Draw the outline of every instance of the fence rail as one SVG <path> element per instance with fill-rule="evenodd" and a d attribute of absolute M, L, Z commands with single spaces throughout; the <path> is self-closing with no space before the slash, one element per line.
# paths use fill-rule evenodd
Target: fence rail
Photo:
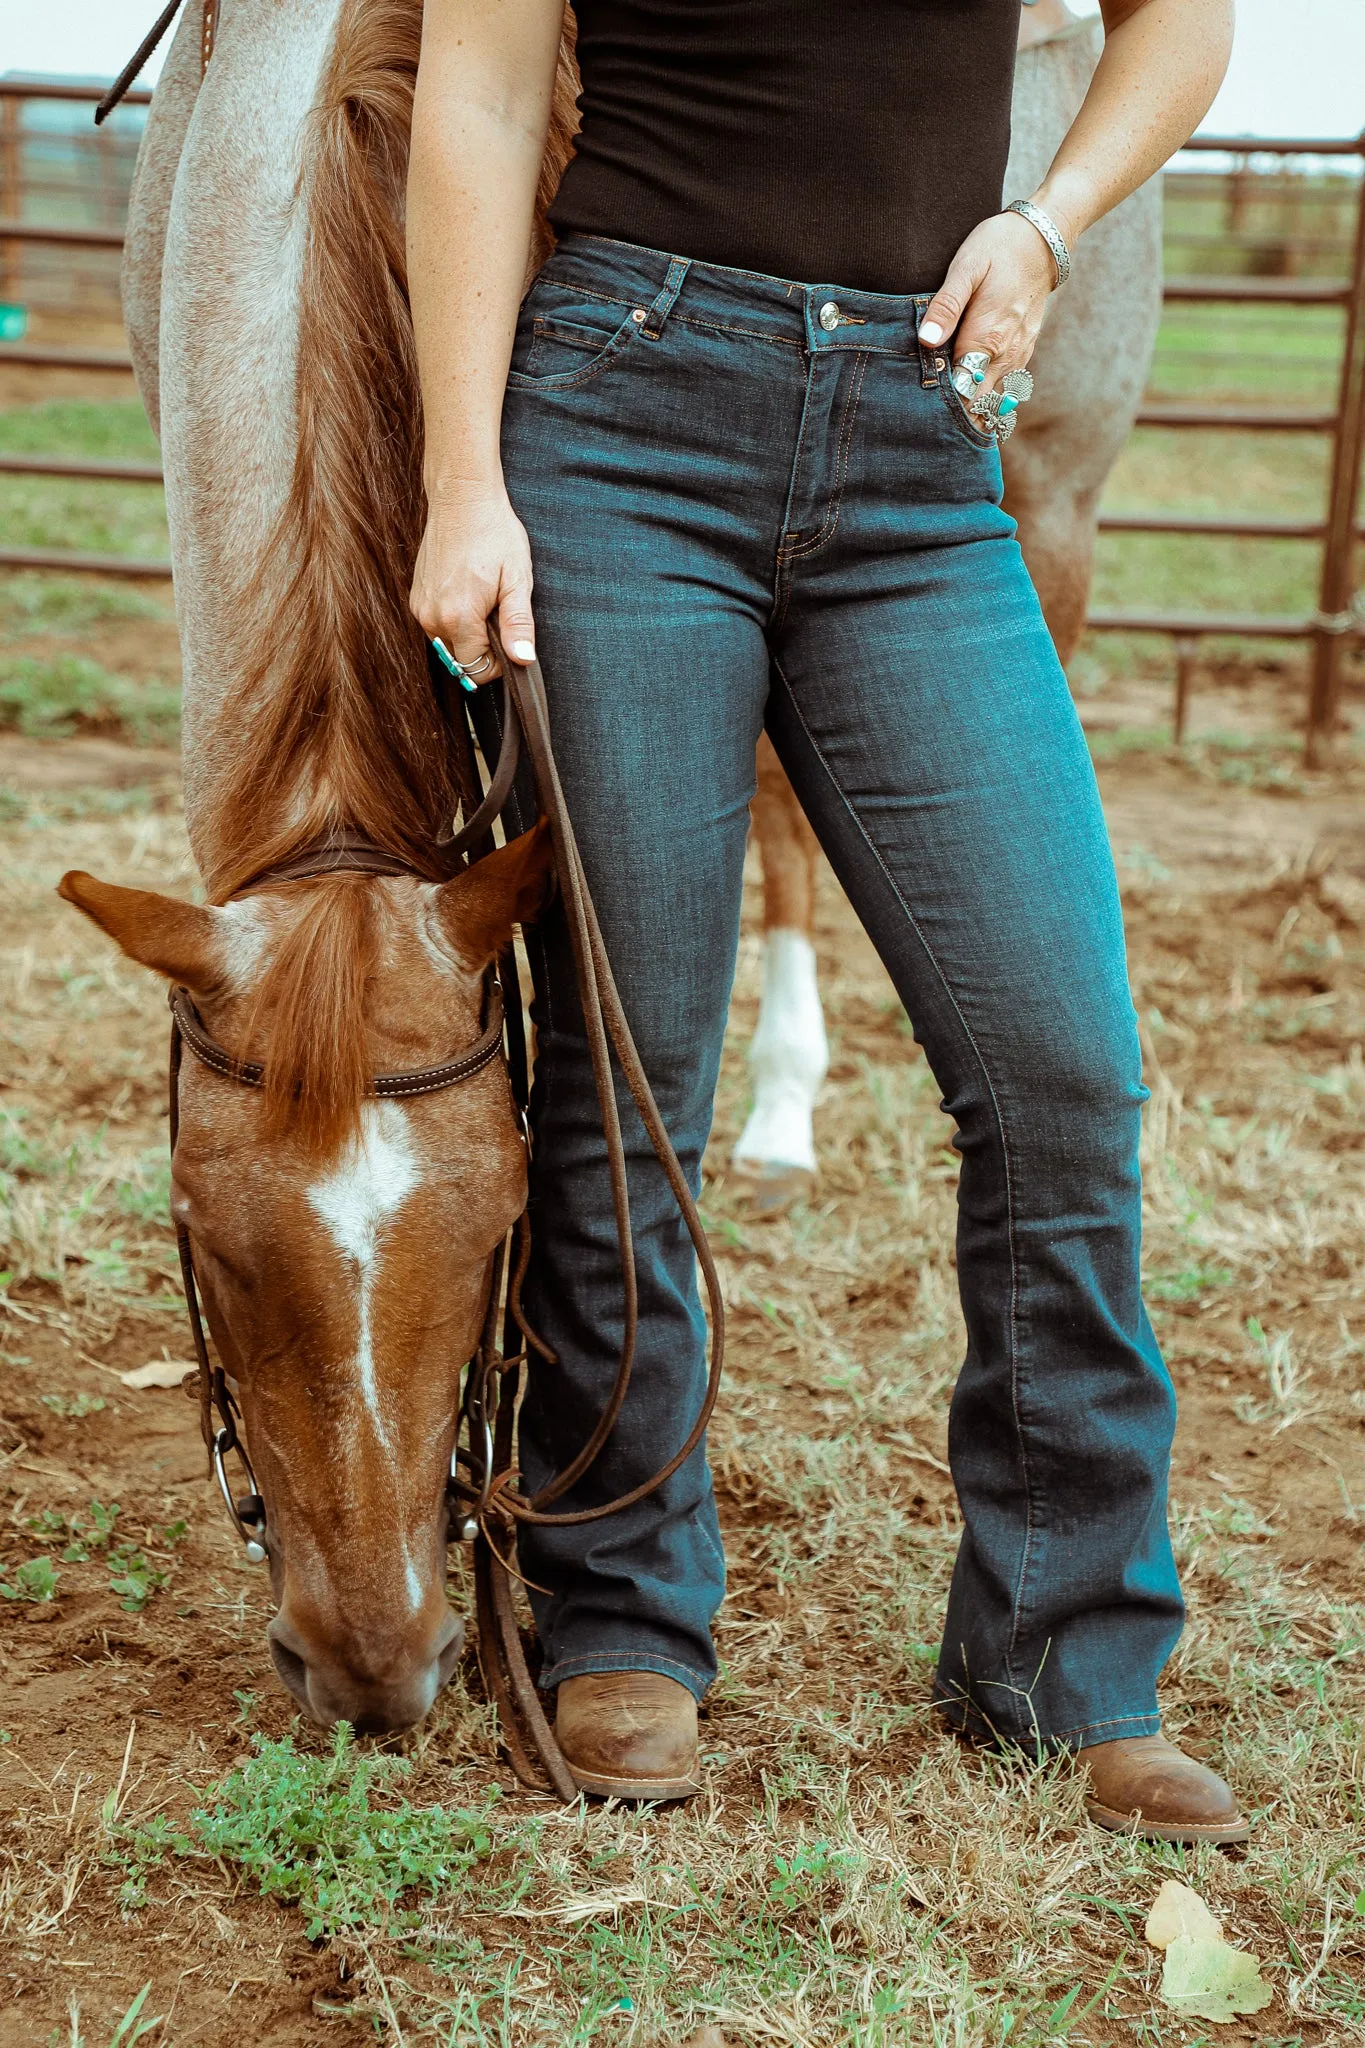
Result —
<path fill-rule="evenodd" d="M 123 249 L 124 232 L 118 228 L 106 228 L 35 224 L 22 219 L 0 218 L 0 242 L 21 242 L 63 247 L 95 247 Z"/>
<path fill-rule="evenodd" d="M 1176 652 L 1175 731 L 1182 738 L 1195 663 L 1203 639 L 1211 635 L 1311 642 L 1311 677 L 1306 720 L 1308 760 L 1318 760 L 1337 722 L 1344 648 L 1365 636 L 1365 615 L 1353 605 L 1354 548 L 1365 531 L 1358 509 L 1365 444 L 1365 180 L 1362 175 L 1349 193 L 1331 193 L 1334 205 L 1350 199 L 1354 209 L 1348 278 L 1174 274 L 1164 284 L 1164 302 L 1341 308 L 1346 318 L 1336 404 L 1331 408 L 1147 401 L 1138 412 L 1137 425 L 1151 428 L 1291 432 L 1331 437 L 1330 481 L 1320 519 L 1230 518 L 1214 515 L 1104 514 L 1101 531 L 1306 541 L 1322 547 L 1317 611 L 1288 615 L 1176 612 L 1123 607 L 1091 609 L 1091 630 L 1165 634 Z M 1234 161 L 1232 205 L 1239 205 L 1237 181 L 1253 157 L 1365 158 L 1365 138 L 1259 138 L 1200 135 L 1185 145 L 1190 152 L 1225 155 Z M 52 549 L 0 549 L 0 567 L 60 570 L 137 577 L 168 577 L 170 563 Z M 0 260 L 12 244 L 61 249 L 117 250 L 123 245 L 121 228 L 37 223 L 0 217 Z M 0 473 L 153 484 L 162 480 L 158 465 L 10 456 L 0 458 Z M 18 343 L 0 344 L 0 363 L 89 372 L 128 372 L 132 363 L 120 352 Z M 104 89 L 97 84 L 0 78 L 0 117 L 10 102 L 33 100 L 96 102 Z M 127 94 L 130 105 L 149 105 L 152 92 L 142 87 Z M 1314 237 L 1312 248 L 1344 253 L 1345 245 Z"/>

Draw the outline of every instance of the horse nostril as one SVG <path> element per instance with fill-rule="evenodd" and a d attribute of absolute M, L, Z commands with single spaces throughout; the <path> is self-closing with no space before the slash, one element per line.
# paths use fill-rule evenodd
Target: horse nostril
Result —
<path fill-rule="evenodd" d="M 268 1625 L 267 1634 L 270 1653 L 277 1672 L 289 1693 L 305 1708 L 309 1708 L 308 1691 L 308 1669 L 303 1656 L 285 1639 L 281 1621 L 277 1618 Z"/>
<path fill-rule="evenodd" d="M 464 1646 L 465 1634 L 463 1623 L 451 1615 L 449 1619 L 449 1631 L 438 1651 L 436 1659 L 438 1693 L 449 1684 L 453 1676 Z"/>

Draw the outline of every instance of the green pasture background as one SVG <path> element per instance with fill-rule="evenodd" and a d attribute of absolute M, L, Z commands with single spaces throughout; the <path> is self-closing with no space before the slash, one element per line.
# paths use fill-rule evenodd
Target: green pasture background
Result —
<path fill-rule="evenodd" d="M 1182 305 L 1167 307 L 1150 383 L 1153 399 L 1329 407 L 1336 396 L 1344 315 L 1329 307 Z M 1327 437 L 1298 433 L 1139 428 L 1109 482 L 1106 510 L 1322 516 L 1331 451 Z M 1287 614 L 1316 607 L 1319 553 L 1316 543 L 1114 533 L 1100 536 L 1093 600 L 1096 606 Z M 160 486 L 0 476 L 0 525 L 10 546 L 166 558 L 169 546 Z M 169 710 L 163 685 L 138 712 L 128 679 L 100 695 L 89 669 L 73 669 L 69 651 L 43 669 L 12 642 L 0 662 L 0 723 L 35 732 L 124 723 L 138 738 L 167 731 Z M 101 402 L 60 400 L 0 412 L 0 453 L 155 460 L 157 446 L 137 398 Z M 1088 694 L 1135 670 L 1170 667 L 1170 645 L 1161 637 L 1094 636 L 1077 664 L 1077 685 Z M 80 614 L 82 601 L 68 588 L 37 592 L 27 576 L 10 590 L 11 624 L 17 607 L 30 624 L 69 631 L 54 613 Z M 1289 643 L 1261 643 L 1255 658 L 1303 663 L 1304 650 Z M 127 610 L 133 594 L 111 590 L 94 612 Z M 1239 652 L 1235 643 L 1209 642 L 1210 656 Z"/>

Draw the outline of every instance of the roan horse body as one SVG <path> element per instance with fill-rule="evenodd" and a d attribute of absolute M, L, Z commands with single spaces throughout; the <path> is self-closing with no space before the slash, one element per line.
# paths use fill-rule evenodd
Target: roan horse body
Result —
<path fill-rule="evenodd" d="M 1032 365 L 1036 388 L 1003 455 L 1006 509 L 1018 520 L 1020 543 L 1062 662 L 1069 663 L 1083 630 L 1090 586 L 1100 494 L 1133 424 L 1152 355 L 1161 306 L 1160 192 L 1156 180 L 1134 194 L 1086 234 L 1072 278 L 1051 306 Z M 764 979 L 758 1026 L 749 1052 L 755 1103 L 735 1148 L 735 1166 L 751 1183 L 757 1208 L 772 1214 L 809 1189 L 816 1166 L 812 1111 L 829 1060 L 812 946 L 817 862 L 815 838 L 767 740 L 760 742 L 753 820 L 764 881 Z M 1075 19 L 1061 0 L 1040 0 L 1022 11 L 1005 197 L 1024 197 L 1036 189 L 1083 99 L 1103 45 L 1099 18 Z"/>

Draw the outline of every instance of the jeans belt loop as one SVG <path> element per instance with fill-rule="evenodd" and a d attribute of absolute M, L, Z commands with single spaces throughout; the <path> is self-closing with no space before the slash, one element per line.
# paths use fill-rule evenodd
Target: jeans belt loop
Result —
<path fill-rule="evenodd" d="M 947 365 L 946 343 L 931 347 L 918 338 L 918 330 L 930 302 L 929 296 L 914 298 L 917 345 L 920 363 L 922 388 L 931 389 L 938 383 L 940 374 Z"/>
<path fill-rule="evenodd" d="M 661 338 L 666 320 L 680 292 L 691 265 L 691 259 L 672 256 L 664 285 L 650 306 L 647 317 L 640 330 L 643 336 L 653 341 Z"/>

